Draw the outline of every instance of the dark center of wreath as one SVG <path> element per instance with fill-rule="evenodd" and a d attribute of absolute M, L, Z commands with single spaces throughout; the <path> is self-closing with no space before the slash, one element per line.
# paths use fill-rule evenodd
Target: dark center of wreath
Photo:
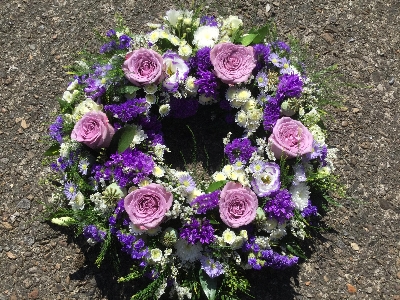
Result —
<path fill-rule="evenodd" d="M 243 129 L 238 126 L 228 112 L 220 108 L 218 104 L 204 106 L 200 104 L 195 115 L 183 118 L 178 118 L 171 116 L 165 117 L 162 121 L 162 128 L 166 146 L 170 149 L 170 152 L 165 152 L 164 156 L 166 164 L 180 170 L 186 170 L 189 165 L 201 165 L 204 170 L 210 175 L 221 168 L 224 162 L 224 148 L 223 139 L 227 137 L 228 132 L 232 133 L 232 137 L 241 137 L 243 134 Z"/>

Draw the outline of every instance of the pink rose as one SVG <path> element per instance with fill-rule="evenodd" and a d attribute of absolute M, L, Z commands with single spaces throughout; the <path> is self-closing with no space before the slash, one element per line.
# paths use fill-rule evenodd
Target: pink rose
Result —
<path fill-rule="evenodd" d="M 71 139 L 82 143 L 93 149 L 108 147 L 115 132 L 114 128 L 110 125 L 106 114 L 100 111 L 92 111 L 83 115 L 83 116 L 75 125 L 73 130 L 71 134 Z"/>
<path fill-rule="evenodd" d="M 173 198 L 172 194 L 161 185 L 153 183 L 135 190 L 126 196 L 124 200 L 124 207 L 129 217 L 133 224 L 139 226 L 140 229 L 145 230 L 153 228 L 161 223 L 165 214 L 170 208 L 172 204 Z"/>
<path fill-rule="evenodd" d="M 254 52 L 252 47 L 246 47 L 230 43 L 222 43 L 214 46 L 210 52 L 210 56 L 211 62 L 214 68 L 215 75 L 223 82 L 227 84 L 234 84 L 244 82 L 248 79 L 256 65 L 256 60 L 254 56 Z"/>
<path fill-rule="evenodd" d="M 220 197 L 219 204 L 220 216 L 223 222 L 230 227 L 235 228 L 251 223 L 254 219 L 256 215 L 256 211 L 258 206 L 258 200 L 256 195 L 249 187 L 244 187 L 239 183 L 232 182 L 228 182 L 225 186 L 221 192 Z"/>
<path fill-rule="evenodd" d="M 127 54 L 124 62 L 122 68 L 124 72 L 127 79 L 135 85 L 141 86 L 151 84 L 153 83 L 158 84 L 162 80 L 163 70 L 163 60 L 160 54 L 150 49 L 140 48 L 142 49 L 135 50 Z"/>
<path fill-rule="evenodd" d="M 281 158 L 283 154 L 288 158 L 292 158 L 308 153 L 312 152 L 313 135 L 309 131 L 301 122 L 294 120 L 289 117 L 283 117 L 277 121 L 269 138 L 269 142 L 271 143 L 271 149 L 277 159 Z"/>

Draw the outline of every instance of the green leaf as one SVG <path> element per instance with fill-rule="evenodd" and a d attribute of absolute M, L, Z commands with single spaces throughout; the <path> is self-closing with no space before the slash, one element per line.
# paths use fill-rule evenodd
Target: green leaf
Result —
<path fill-rule="evenodd" d="M 136 132 L 136 130 L 135 128 L 130 126 L 127 126 L 123 128 L 123 131 L 120 138 L 118 142 L 118 152 L 121 153 L 127 149 L 130 145 L 132 142 Z"/>
<path fill-rule="evenodd" d="M 265 25 L 265 26 L 257 30 L 257 36 L 253 39 L 252 44 L 256 44 L 261 43 L 265 40 L 264 39 L 270 31 L 270 27 L 269 25 Z"/>
<path fill-rule="evenodd" d="M 258 35 L 259 34 L 247 34 L 246 36 L 242 37 L 241 42 L 241 43 L 243 46 L 247 46 L 251 44 L 253 41 Z"/>
<path fill-rule="evenodd" d="M 206 190 L 206 193 L 210 193 L 215 191 L 225 185 L 228 181 L 226 180 L 220 180 L 222 181 L 218 181 L 211 184 L 209 186 Z"/>
<path fill-rule="evenodd" d="M 203 290 L 206 296 L 209 300 L 214 300 L 216 296 L 217 284 L 217 283 L 216 279 L 211 278 L 200 269 L 199 274 L 199 280 Z"/>
<path fill-rule="evenodd" d="M 286 247 L 289 252 L 304 259 L 308 259 L 307 258 L 305 255 L 305 254 L 301 248 L 298 245 L 294 245 L 292 246 L 288 244 L 287 243 Z"/>
<path fill-rule="evenodd" d="M 122 87 L 120 91 L 122 92 L 120 93 L 128 94 L 132 94 L 138 90 L 140 89 L 140 87 L 134 86 L 125 86 L 123 87 Z"/>
<path fill-rule="evenodd" d="M 47 156 L 52 156 L 59 155 L 60 145 L 58 144 L 54 144 L 51 146 L 45 151 L 44 155 Z"/>

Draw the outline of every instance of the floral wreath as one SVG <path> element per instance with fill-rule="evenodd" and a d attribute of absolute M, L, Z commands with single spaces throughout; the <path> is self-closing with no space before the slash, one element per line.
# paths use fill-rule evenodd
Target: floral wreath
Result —
<path fill-rule="evenodd" d="M 323 111 L 318 106 L 321 93 L 320 87 L 313 82 L 289 45 L 273 37 L 273 27 L 269 25 L 243 33 L 243 21 L 235 16 L 226 17 L 200 16 L 197 11 L 168 10 L 162 24 L 149 24 L 151 32 L 135 36 L 121 23 L 116 30 L 108 30 L 99 55 L 87 54 L 68 70 L 75 76 L 59 101 L 61 112 L 48 130 L 52 144 L 45 155 L 58 158 L 50 164 L 52 171 L 50 178 L 56 184 L 48 206 L 49 218 L 53 223 L 74 227 L 85 236 L 89 244 L 101 243 L 101 251 L 97 263 L 101 263 L 113 239 L 120 243 L 122 253 L 128 254 L 132 262 L 131 272 L 119 281 L 148 277 L 150 283 L 135 295 L 133 299 L 159 298 L 168 291 L 179 298 L 238 299 L 239 292 L 249 292 L 249 283 L 240 270 L 268 268 L 282 269 L 295 265 L 304 254 L 299 246 L 305 238 L 312 234 L 318 213 L 318 195 L 326 196 L 338 187 L 332 172 L 335 149 L 329 149 L 325 143 L 326 133 L 322 126 Z M 223 141 L 225 159 L 208 182 L 198 180 L 195 173 L 174 169 L 165 161 L 164 154 L 169 151 L 163 137 L 162 120 L 170 118 L 189 119 L 205 108 L 213 108 L 232 128 L 241 129 L 241 135 L 234 138 L 229 131 Z"/>

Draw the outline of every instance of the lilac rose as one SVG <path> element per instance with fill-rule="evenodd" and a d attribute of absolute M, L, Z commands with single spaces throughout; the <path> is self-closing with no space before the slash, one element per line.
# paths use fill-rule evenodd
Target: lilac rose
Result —
<path fill-rule="evenodd" d="M 163 79 L 163 59 L 160 54 L 159 54 L 153 50 L 141 48 L 142 49 L 135 50 L 131 52 L 126 55 L 125 60 L 122 66 L 124 72 L 127 79 L 135 85 L 140 86 L 147 85 L 152 83 L 157 84 Z"/>
<path fill-rule="evenodd" d="M 258 205 L 258 200 L 256 195 L 249 187 L 244 187 L 239 183 L 232 182 L 228 182 L 224 187 L 220 195 L 219 206 L 220 216 L 223 222 L 227 225 L 233 228 L 237 228 L 241 226 L 246 225 L 252 222 L 255 218 Z"/>
<path fill-rule="evenodd" d="M 93 149 L 104 148 L 108 147 L 115 132 L 114 128 L 110 125 L 106 114 L 100 111 L 90 111 L 83 115 L 83 116 L 75 125 L 73 130 L 71 134 L 71 139 L 80 142 Z"/>
<path fill-rule="evenodd" d="M 143 230 L 154 228 L 161 223 L 166 213 L 171 207 L 173 200 L 172 194 L 165 189 L 162 185 L 153 183 L 135 190 L 126 196 L 124 200 L 124 207 L 132 223 Z"/>
<path fill-rule="evenodd" d="M 289 117 L 282 117 L 277 121 L 269 138 L 269 142 L 271 145 L 271 149 L 275 156 L 278 159 L 285 155 L 288 158 L 292 158 L 306 154 L 312 152 L 313 137 L 309 130 L 299 121 L 294 120 Z"/>
<path fill-rule="evenodd" d="M 210 56 L 211 62 L 214 68 L 214 72 L 217 77 L 221 79 L 221 81 L 227 84 L 234 84 L 247 81 L 256 65 L 256 61 L 254 53 L 253 47 L 249 46 L 247 47 L 230 43 L 222 43 L 214 46 L 210 52 Z"/>

